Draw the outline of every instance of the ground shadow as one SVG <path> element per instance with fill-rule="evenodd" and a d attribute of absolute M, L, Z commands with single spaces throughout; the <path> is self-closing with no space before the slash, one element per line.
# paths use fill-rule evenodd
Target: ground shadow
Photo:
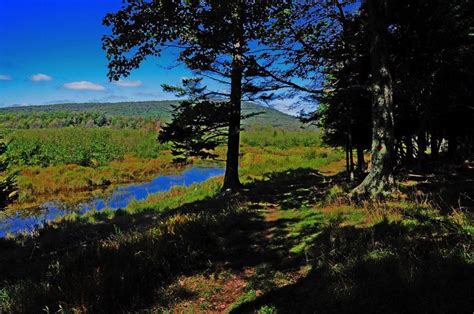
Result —
<path fill-rule="evenodd" d="M 408 228 L 399 223 L 382 222 L 370 228 L 362 228 L 330 226 L 317 238 L 313 245 L 313 269 L 306 277 L 295 284 L 271 291 L 251 302 L 245 303 L 232 311 L 234 313 L 252 313 L 262 309 L 269 309 L 274 312 L 283 313 L 470 313 L 474 307 L 472 292 L 474 288 L 474 265 L 466 261 L 466 254 L 472 254 L 472 236 L 452 233 L 436 225 L 429 226 L 426 224 Z"/>
<path fill-rule="evenodd" d="M 270 175 L 263 180 L 248 184 L 241 193 L 229 195 L 219 194 L 205 200 L 194 202 L 160 213 L 147 212 L 133 215 L 119 215 L 111 220 L 104 219 L 92 224 L 79 221 L 71 221 L 49 227 L 39 233 L 39 237 L 0 241 L 0 280 L 19 311 L 41 311 L 47 307 L 53 311 L 60 307 L 97 312 L 133 310 L 154 306 L 161 302 L 164 307 L 167 301 L 158 295 L 160 290 L 181 275 L 202 272 L 217 267 L 224 267 L 237 270 L 262 264 L 280 265 L 288 266 L 298 262 L 287 255 L 290 244 L 283 235 L 270 239 L 265 231 L 271 229 L 279 230 L 283 221 L 266 221 L 258 209 L 263 203 L 282 208 L 297 208 L 310 202 L 315 202 L 324 192 L 328 185 L 328 179 L 309 169 L 299 169 Z M 242 210 L 240 205 L 249 206 L 252 210 Z"/>
<path fill-rule="evenodd" d="M 416 182 L 416 184 L 404 187 L 402 187 L 402 191 L 408 194 L 414 199 L 424 201 L 427 197 L 431 204 L 438 208 L 442 213 L 448 213 L 455 209 L 459 209 L 470 214 L 474 213 L 474 165 L 467 163 L 456 166 L 448 163 L 436 162 L 426 164 L 428 165 L 424 168 L 408 174 L 403 179 Z"/>
<path fill-rule="evenodd" d="M 288 171 L 270 174 L 264 179 L 247 184 L 242 192 L 237 194 L 221 194 L 159 213 L 148 212 L 100 220 L 96 223 L 69 222 L 43 230 L 36 239 L 0 240 L 0 288 L 4 302 L 13 302 L 12 310 L 20 312 L 39 312 L 47 308 L 52 311 L 64 308 L 93 312 L 120 312 L 161 307 L 165 308 L 173 301 L 162 291 L 180 276 L 201 273 L 210 273 L 223 268 L 238 271 L 251 267 L 266 266 L 272 271 L 295 269 L 307 263 L 312 264 L 312 271 L 296 283 L 282 288 L 271 289 L 254 301 L 245 303 L 236 308 L 234 312 L 254 312 L 266 305 L 283 313 L 390 312 L 460 312 L 473 309 L 473 265 L 466 262 L 466 256 L 472 256 L 472 237 L 428 217 L 411 216 L 412 225 L 385 222 L 366 228 L 343 227 L 338 221 L 323 224 L 315 212 L 312 216 L 271 219 L 261 211 L 301 209 L 323 200 L 329 188 L 334 184 L 342 182 L 343 176 L 325 177 L 310 169 L 296 169 Z M 303 219 L 315 221 L 293 238 L 289 236 L 287 226 Z M 312 239 L 304 253 L 288 253 L 301 239 L 314 234 L 319 235 Z M 192 299 L 196 297 L 191 291 L 177 291 L 179 299 Z"/>

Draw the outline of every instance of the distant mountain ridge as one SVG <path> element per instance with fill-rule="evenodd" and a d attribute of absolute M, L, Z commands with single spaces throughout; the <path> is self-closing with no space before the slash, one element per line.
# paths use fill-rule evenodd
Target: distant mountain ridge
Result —
<path fill-rule="evenodd" d="M 164 101 L 148 101 L 126 102 L 102 103 L 69 103 L 59 104 L 0 108 L 0 114 L 30 113 L 81 112 L 92 112 L 115 116 L 123 116 L 138 117 L 155 118 L 165 122 L 171 120 L 172 105 L 176 105 L 180 101 L 172 100 L 166 100 Z M 301 127 L 301 122 L 296 118 L 270 107 L 264 106 L 249 102 L 243 102 L 242 107 L 243 114 L 258 113 L 262 114 L 253 116 L 243 121 L 243 125 L 256 125 L 280 127 L 295 129 Z"/>

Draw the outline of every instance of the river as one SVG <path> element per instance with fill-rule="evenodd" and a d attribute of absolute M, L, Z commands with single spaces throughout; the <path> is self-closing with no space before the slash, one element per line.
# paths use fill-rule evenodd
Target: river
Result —
<path fill-rule="evenodd" d="M 216 166 L 193 166 L 178 174 L 172 175 L 161 175 L 148 182 L 136 183 L 118 186 L 105 196 L 95 197 L 88 200 L 75 204 L 66 204 L 56 201 L 48 201 L 42 204 L 37 210 L 25 212 L 19 211 L 13 214 L 1 214 L 0 219 L 0 237 L 5 237 L 7 233 L 16 234 L 20 232 L 30 232 L 41 227 L 48 222 L 73 212 L 77 212 L 83 214 L 92 210 L 100 211 L 106 209 L 110 209 L 115 210 L 126 207 L 131 202 L 135 200 L 144 200 L 151 194 L 167 191 L 176 186 L 189 186 L 195 183 L 199 183 L 224 173 L 223 168 Z"/>

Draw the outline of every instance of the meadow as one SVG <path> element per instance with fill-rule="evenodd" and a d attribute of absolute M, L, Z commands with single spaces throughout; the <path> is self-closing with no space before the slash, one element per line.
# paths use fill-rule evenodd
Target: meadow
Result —
<path fill-rule="evenodd" d="M 377 311 L 382 308 L 395 312 L 415 311 L 441 313 L 458 312 L 471 307 L 472 276 L 474 264 L 473 243 L 473 215 L 449 201 L 448 194 L 453 193 L 452 180 L 435 180 L 431 177 L 416 178 L 400 177 L 400 193 L 391 200 L 379 203 L 355 202 L 346 196 L 357 182 L 348 182 L 344 169 L 344 151 L 324 146 L 318 132 L 313 129 L 288 129 L 271 126 L 253 125 L 242 131 L 240 173 L 244 189 L 239 193 L 221 193 L 222 176 L 187 187 L 177 186 L 168 191 L 150 195 L 145 200 L 132 202 L 126 208 L 69 214 L 32 233 L 0 239 L 0 312 L 92 312 L 115 311 L 268 313 Z M 64 192 L 65 199 L 100 186 L 145 180 L 164 173 L 181 171 L 181 165 L 173 165 L 169 147 L 157 143 L 154 129 L 74 128 L 10 129 L 4 132 L 6 139 L 12 140 L 7 151 L 18 177 L 20 198 L 12 208 L 17 210 Z M 457 178 L 458 193 L 473 193 L 464 176 Z M 225 148 L 218 147 L 219 160 L 225 155 Z"/>
<path fill-rule="evenodd" d="M 415 311 L 440 313 L 457 312 L 470 307 L 471 276 L 474 263 L 472 241 L 473 232 L 472 221 L 467 212 L 456 210 L 443 213 L 426 193 L 422 195 L 417 182 L 403 181 L 406 187 L 397 200 L 378 204 L 354 203 L 345 196 L 352 186 L 342 172 L 344 164 L 342 152 L 317 145 L 306 147 L 303 134 L 293 134 L 292 146 L 278 139 L 279 131 L 268 130 L 270 146 L 245 144 L 254 137 L 251 133 L 245 135 L 241 173 L 245 187 L 241 194 L 220 194 L 221 177 L 188 187 L 176 187 L 166 192 L 158 193 L 118 211 L 90 212 L 84 215 L 71 214 L 39 230 L 34 236 L 22 236 L 0 240 L 1 256 L 0 310 L 7 312 L 85 312 L 120 311 L 266 313 L 313 312 L 317 310 L 351 312 L 387 308 L 396 312 Z M 270 163 L 275 171 L 267 170 Z"/>
<path fill-rule="evenodd" d="M 115 184 L 148 180 L 160 174 L 179 171 L 184 165 L 173 164 L 169 144 L 159 144 L 156 130 L 141 129 L 85 128 L 75 126 L 74 128 L 36 129 L 3 129 L 4 138 L 9 142 L 7 156 L 12 162 L 13 171 L 18 171 L 19 201 L 11 207 L 25 206 L 28 202 L 30 207 L 54 194 L 86 191 Z M 289 130 L 271 127 L 253 126 L 244 131 L 242 137 L 242 163 L 247 164 L 250 169 L 246 171 L 251 177 L 270 166 L 278 168 L 277 160 L 282 164 L 289 162 L 306 163 L 310 164 L 317 160 L 321 163 L 325 162 L 329 152 L 339 158 L 340 152 L 328 149 L 320 149 L 321 140 L 315 130 Z M 219 160 L 225 155 L 224 148 L 218 148 Z M 199 159 L 190 162 L 201 163 Z"/>

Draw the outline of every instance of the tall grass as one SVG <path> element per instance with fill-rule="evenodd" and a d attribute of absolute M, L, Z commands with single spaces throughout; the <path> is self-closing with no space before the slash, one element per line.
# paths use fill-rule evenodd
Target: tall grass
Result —
<path fill-rule="evenodd" d="M 20 191 L 20 202 L 32 202 L 41 195 L 56 194 L 60 192 L 82 191 L 117 183 L 145 180 L 155 175 L 175 169 L 171 162 L 172 156 L 168 150 L 168 145 L 158 144 L 155 131 L 124 129 L 108 129 L 60 128 L 62 129 L 6 130 L 6 136 L 11 141 L 8 151 L 9 157 L 20 172 L 18 183 Z M 281 129 L 260 127 L 248 129 L 242 133 L 242 142 L 240 162 L 241 166 L 240 173 L 244 181 L 259 177 L 270 171 L 280 171 L 297 167 L 316 168 L 333 162 L 343 157 L 339 151 L 320 147 L 320 138 L 318 133 L 313 131 L 292 131 Z M 219 147 L 217 152 L 222 160 L 225 156 L 225 147 Z"/>
<path fill-rule="evenodd" d="M 121 129 L 111 129 L 103 128 L 97 129 L 75 128 L 63 128 L 61 129 L 50 129 L 20 130 L 5 132 L 7 138 L 10 142 L 7 154 L 14 164 L 21 166 L 44 166 L 66 164 L 76 164 L 84 166 L 93 166 L 104 165 L 113 160 L 121 160 L 127 155 L 143 158 L 155 158 L 168 146 L 158 143 L 155 132 L 143 130 Z"/>
<path fill-rule="evenodd" d="M 310 147 L 321 146 L 321 139 L 318 132 L 311 130 L 302 130 L 298 131 L 267 127 L 254 127 L 249 129 L 246 131 L 242 132 L 242 144 L 253 147 L 272 147 L 280 149 L 286 149 L 296 147 Z"/>

